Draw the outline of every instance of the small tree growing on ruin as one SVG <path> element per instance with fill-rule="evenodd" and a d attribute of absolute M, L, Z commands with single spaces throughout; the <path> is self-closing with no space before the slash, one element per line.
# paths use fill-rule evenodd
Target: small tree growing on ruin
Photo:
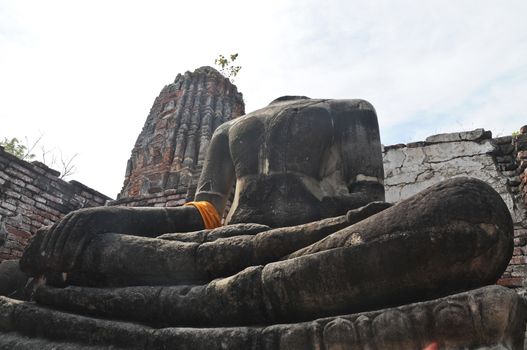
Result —
<path fill-rule="evenodd" d="M 234 83 L 234 79 L 238 74 L 242 67 L 234 65 L 234 61 L 238 58 L 238 53 L 234 53 L 236 54 L 232 54 L 227 58 L 221 54 L 215 60 L 215 64 L 219 69 L 222 74 L 226 77 L 229 78 L 232 83 Z"/>
<path fill-rule="evenodd" d="M 77 157 L 77 153 L 70 157 L 64 156 L 61 150 L 52 149 L 50 150 L 45 148 L 41 143 L 43 135 L 40 135 L 35 142 L 30 143 L 26 137 L 25 140 L 25 144 L 21 143 L 19 139 L 14 137 L 10 139 L 6 137 L 0 143 L 4 150 L 22 160 L 27 161 L 37 160 L 37 156 L 33 153 L 36 147 L 40 145 L 41 155 L 38 160 L 45 164 L 47 166 L 54 169 L 57 167 L 61 174 L 59 178 L 63 179 L 74 174 L 77 171 L 76 166 L 73 161 Z"/>
<path fill-rule="evenodd" d="M 35 155 L 31 153 L 31 150 L 28 150 L 28 147 L 20 142 L 17 138 L 14 137 L 10 139 L 4 137 L 3 141 L 0 141 L 0 145 L 4 148 L 6 152 L 10 153 L 23 160 L 29 161 L 35 158 Z"/>

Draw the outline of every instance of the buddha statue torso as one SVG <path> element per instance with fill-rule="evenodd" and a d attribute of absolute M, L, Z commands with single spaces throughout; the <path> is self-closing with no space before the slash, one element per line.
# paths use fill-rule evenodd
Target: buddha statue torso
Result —
<path fill-rule="evenodd" d="M 314 100 L 302 98 L 282 98 L 272 102 L 269 106 L 227 123 L 218 131 L 226 136 L 236 182 L 235 196 L 226 223 L 254 222 L 266 224 L 272 227 L 288 226 L 313 221 L 321 218 L 340 215 L 351 209 L 375 200 L 385 200 L 382 185 L 383 173 L 377 122 L 374 110 L 369 103 L 361 100 Z M 208 180 L 206 169 L 198 187 L 198 198 L 201 191 L 214 187 L 213 180 Z M 343 200 L 353 193 L 365 191 L 364 199 L 351 204 Z"/>

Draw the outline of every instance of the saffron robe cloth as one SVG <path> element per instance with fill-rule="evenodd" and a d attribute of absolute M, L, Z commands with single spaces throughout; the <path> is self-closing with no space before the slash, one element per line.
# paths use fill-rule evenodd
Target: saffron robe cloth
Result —
<path fill-rule="evenodd" d="M 186 206 L 191 205 L 197 208 L 202 218 L 204 223 L 205 229 L 213 229 L 221 226 L 221 219 L 215 207 L 210 203 L 206 201 L 195 201 L 184 204 Z"/>

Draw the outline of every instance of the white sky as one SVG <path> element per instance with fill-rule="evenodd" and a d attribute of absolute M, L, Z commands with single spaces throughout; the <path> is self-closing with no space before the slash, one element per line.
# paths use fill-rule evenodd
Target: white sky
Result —
<path fill-rule="evenodd" d="M 417 141 L 436 133 L 484 128 L 493 131 L 494 136 L 507 135 L 527 124 L 527 0 L 422 1 L 324 0 L 282 1 L 116 1 L 0 0 L 0 136 L 35 139 L 41 134 L 46 149 L 61 149 L 65 157 L 77 153 L 77 173 L 71 177 L 114 198 L 122 186 L 127 159 L 154 100 L 164 85 L 172 82 L 177 74 L 213 63 L 218 54 L 239 53 L 239 63 L 243 67 L 235 83 L 245 97 L 247 113 L 282 95 L 297 94 L 321 98 L 365 98 L 377 108 L 383 144 Z"/>

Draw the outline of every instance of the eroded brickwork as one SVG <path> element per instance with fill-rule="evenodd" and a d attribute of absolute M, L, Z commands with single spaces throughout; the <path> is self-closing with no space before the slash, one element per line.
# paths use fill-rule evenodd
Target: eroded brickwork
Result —
<path fill-rule="evenodd" d="M 515 155 L 515 159 L 517 166 L 516 173 L 518 174 L 517 181 L 517 194 L 519 198 L 523 203 L 527 205 L 527 125 L 521 128 L 519 135 L 514 136 L 514 142 L 513 140 Z"/>
<path fill-rule="evenodd" d="M 232 83 L 212 67 L 202 67 L 192 72 L 178 75 L 173 83 L 164 87 L 152 106 L 150 113 L 132 151 L 132 155 L 128 163 L 123 188 L 116 201 L 110 205 L 145 206 L 169 206 L 178 205 L 193 198 L 197 182 L 212 134 L 217 127 L 224 122 L 244 114 L 244 104 L 242 95 Z"/>
<path fill-rule="evenodd" d="M 53 224 L 70 211 L 82 208 L 103 205 L 110 198 L 76 181 L 67 182 L 59 178 L 60 173 L 38 162 L 27 163 L 6 152 L 0 146 L 0 261 L 19 258 L 30 237 L 42 226 Z"/>

